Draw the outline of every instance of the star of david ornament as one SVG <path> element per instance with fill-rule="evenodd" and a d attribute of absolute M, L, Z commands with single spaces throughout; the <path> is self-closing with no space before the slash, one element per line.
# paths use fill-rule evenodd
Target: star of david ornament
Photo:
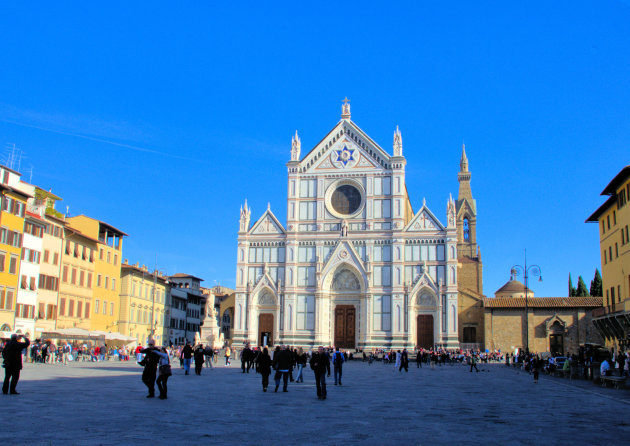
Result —
<path fill-rule="evenodd" d="M 334 152 L 338 155 L 337 156 L 335 161 L 342 163 L 345 168 L 349 162 L 354 161 L 354 150 L 348 149 L 345 145 L 342 150 L 337 150 Z"/>

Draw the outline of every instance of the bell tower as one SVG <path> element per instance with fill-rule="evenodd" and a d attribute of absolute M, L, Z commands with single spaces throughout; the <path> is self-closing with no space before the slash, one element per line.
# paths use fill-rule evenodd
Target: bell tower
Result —
<path fill-rule="evenodd" d="M 456 206 L 458 273 L 457 277 L 459 314 L 458 327 L 460 344 L 465 348 L 478 348 L 483 346 L 485 336 L 484 327 L 483 294 L 482 265 L 480 250 L 476 240 L 477 211 L 470 184 L 471 176 L 464 144 L 462 147 L 462 153 L 460 161 L 460 170 L 458 174 L 459 190 Z"/>

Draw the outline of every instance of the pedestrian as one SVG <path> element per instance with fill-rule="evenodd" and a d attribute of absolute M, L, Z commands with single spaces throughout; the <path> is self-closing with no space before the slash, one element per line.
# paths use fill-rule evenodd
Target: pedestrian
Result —
<path fill-rule="evenodd" d="M 159 399 L 167 399 L 167 382 L 169 377 L 172 373 L 169 355 L 166 348 L 163 346 L 159 351 L 155 349 L 155 354 L 159 355 L 158 373 L 158 377 L 156 381 L 157 386 L 159 391 Z"/>
<path fill-rule="evenodd" d="M 404 368 L 407 373 L 408 371 L 408 362 L 409 364 L 408 354 L 406 349 L 403 349 L 401 356 L 401 360 L 399 368 L 399 372 L 401 372 L 403 368 Z"/>
<path fill-rule="evenodd" d="M 145 355 L 142 363 L 144 362 L 144 368 L 142 378 L 143 383 L 147 386 L 149 394 L 148 393 L 147 398 L 154 398 L 156 376 L 158 364 L 160 357 L 155 353 L 156 349 L 154 340 L 150 339 L 147 344 L 147 348 L 141 350 L 141 353 Z"/>
<path fill-rule="evenodd" d="M 302 347 L 299 347 L 297 351 L 296 365 L 297 369 L 296 383 L 302 383 L 303 381 L 303 370 L 306 364 L 307 358 L 307 354 L 303 351 Z"/>
<path fill-rule="evenodd" d="M 225 350 L 225 366 L 229 366 L 230 364 L 231 349 L 228 345 Z"/>
<path fill-rule="evenodd" d="M 30 341 L 22 335 L 12 334 L 9 342 L 7 343 L 2 351 L 2 356 L 4 360 L 5 377 L 2 389 L 3 394 L 8 394 L 19 395 L 19 392 L 16 391 L 16 387 L 20 376 L 20 371 L 22 368 L 22 351 L 30 345 Z M 23 338 L 26 342 L 19 342 L 19 338 Z"/>
<path fill-rule="evenodd" d="M 342 377 L 342 372 L 344 360 L 344 354 L 339 351 L 339 347 L 336 347 L 336 351 L 333 355 L 334 381 L 334 385 L 342 385 L 341 379 Z"/>
<path fill-rule="evenodd" d="M 273 366 L 276 371 L 274 378 L 275 380 L 275 392 L 277 392 L 280 384 L 281 377 L 283 381 L 283 392 L 287 392 L 288 381 L 289 377 L 289 371 L 292 365 L 293 360 L 291 352 L 287 348 L 286 346 L 282 346 L 284 347 L 274 355 Z"/>
<path fill-rule="evenodd" d="M 476 364 L 477 364 L 477 359 L 475 354 L 474 353 L 471 355 L 470 362 L 470 372 L 472 372 L 472 369 L 475 368 L 476 372 L 480 372 L 479 371 Z"/>
<path fill-rule="evenodd" d="M 189 375 L 190 368 L 192 360 L 193 350 L 190 344 L 190 341 L 186 341 L 186 345 L 183 348 L 181 353 L 181 357 L 183 360 L 183 364 L 185 372 L 185 375 Z"/>
<path fill-rule="evenodd" d="M 402 357 L 401 352 L 402 351 L 398 350 L 395 355 L 395 365 L 394 372 L 397 368 L 398 370 L 401 366 L 401 359 Z"/>
<path fill-rule="evenodd" d="M 251 351 L 249 347 L 249 344 L 246 344 L 240 354 L 241 364 L 242 373 L 249 373 L 249 369 L 251 365 L 250 359 L 250 355 Z"/>
<path fill-rule="evenodd" d="M 272 361 L 269 355 L 268 349 L 269 348 L 265 347 L 262 352 L 257 359 L 257 365 L 258 371 L 262 376 L 262 382 L 263 392 L 267 391 L 269 381 L 269 377 L 271 370 Z"/>
<path fill-rule="evenodd" d="M 421 351 L 417 351 L 416 360 L 417 368 L 421 368 L 422 367 L 421 362 L 422 364 L 422 353 Z"/>
<path fill-rule="evenodd" d="M 310 361 L 311 368 L 314 372 L 318 399 L 325 400 L 327 395 L 326 388 L 326 383 L 325 379 L 326 375 L 330 376 L 330 361 L 327 354 L 324 351 L 323 346 L 320 346 L 317 352 L 314 352 Z"/>
<path fill-rule="evenodd" d="M 214 352 L 210 345 L 207 345 L 204 351 L 205 361 L 206 367 L 208 368 L 212 368 L 212 358 L 214 354 Z"/>
<path fill-rule="evenodd" d="M 203 345 L 199 344 L 196 348 L 194 352 L 195 372 L 200 377 L 204 362 L 204 352 Z"/>
<path fill-rule="evenodd" d="M 534 382 L 535 383 L 537 384 L 539 379 L 539 373 L 541 365 L 541 362 L 538 356 L 536 354 L 532 360 L 532 366 Z"/>

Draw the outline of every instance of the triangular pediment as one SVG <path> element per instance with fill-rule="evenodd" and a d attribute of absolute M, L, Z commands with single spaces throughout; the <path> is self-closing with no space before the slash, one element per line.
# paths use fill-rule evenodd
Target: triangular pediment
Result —
<path fill-rule="evenodd" d="M 266 271 L 258 278 L 254 287 L 251 292 L 251 296 L 256 296 L 260 294 L 263 290 L 268 289 L 277 299 L 278 293 L 278 289 L 276 285 L 273 280 Z"/>
<path fill-rule="evenodd" d="M 476 204 L 474 199 L 472 203 L 468 201 L 469 200 L 465 198 L 461 200 L 458 200 L 457 205 L 457 217 L 460 218 L 466 214 L 473 217 L 476 213 Z"/>
<path fill-rule="evenodd" d="M 424 205 L 406 226 L 405 231 L 409 232 L 440 231 L 444 231 L 445 228 L 433 213 Z"/>
<path fill-rule="evenodd" d="M 282 225 L 269 208 L 267 209 L 260 219 L 253 225 L 249 232 L 251 234 L 284 234 L 285 231 Z"/>
<path fill-rule="evenodd" d="M 390 155 L 386 152 L 350 120 L 341 120 L 299 163 L 299 171 L 303 173 L 307 172 L 336 171 L 380 169 L 390 169 Z"/>
<path fill-rule="evenodd" d="M 321 275 L 324 279 L 323 285 L 324 289 L 329 289 L 332 283 L 333 276 L 339 267 L 345 264 L 357 275 L 357 279 L 362 282 L 361 289 L 365 287 L 368 274 L 362 261 L 352 244 L 347 241 L 341 241 L 324 261 Z"/>
<path fill-rule="evenodd" d="M 427 272 L 425 267 L 422 273 L 416 279 L 412 284 L 412 288 L 409 294 L 411 296 L 415 296 L 421 294 L 421 290 L 425 289 L 429 290 L 437 296 L 439 295 L 439 289 L 431 277 Z"/>

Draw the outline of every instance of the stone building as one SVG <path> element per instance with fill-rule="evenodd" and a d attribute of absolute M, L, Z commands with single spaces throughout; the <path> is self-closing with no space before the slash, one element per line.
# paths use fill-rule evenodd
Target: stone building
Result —
<path fill-rule="evenodd" d="M 535 352 L 548 352 L 564 354 L 577 352 L 580 345 L 587 343 L 602 344 L 602 339 L 592 323 L 591 311 L 602 304 L 602 297 L 536 297 L 529 288 L 525 298 L 525 286 L 520 282 L 512 278 L 495 293 L 495 298 L 484 298 L 485 349 L 513 352 L 517 349 L 525 349 L 529 343 L 529 350 Z"/>
<path fill-rule="evenodd" d="M 470 189 L 466 155 L 463 151 L 460 176 L 460 196 L 457 203 L 451 198 L 446 203 L 446 225 L 440 221 L 424 202 L 415 213 L 406 187 L 402 137 L 398 127 L 394 133 L 393 156 L 386 152 L 351 120 L 350 104 L 343 104 L 341 120 L 307 155 L 301 157 L 301 143 L 297 133 L 292 140 L 291 157 L 288 163 L 286 226 L 282 224 L 269 207 L 254 224 L 250 224 L 251 211 L 247 204 L 242 208 L 238 238 L 233 341 L 238 344 L 247 341 L 253 344 L 334 345 L 346 348 L 460 346 L 460 314 L 464 312 L 464 327 L 472 328 L 471 341 L 481 342 L 483 320 L 479 309 L 481 290 L 481 263 L 475 239 L 476 209 Z M 461 267 L 468 293 L 463 304 L 458 297 L 458 249 L 464 249 L 466 265 Z"/>

